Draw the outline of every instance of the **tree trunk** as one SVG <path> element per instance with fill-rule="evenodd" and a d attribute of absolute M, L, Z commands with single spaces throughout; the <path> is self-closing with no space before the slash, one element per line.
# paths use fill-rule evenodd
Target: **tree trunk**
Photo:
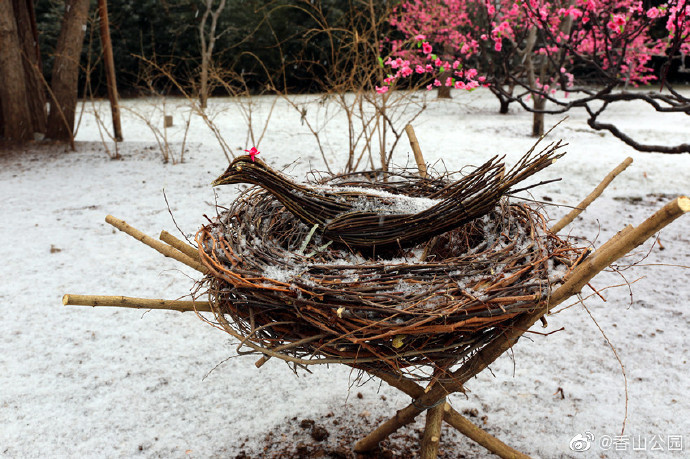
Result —
<path fill-rule="evenodd" d="M 207 109 L 208 89 L 208 74 L 209 58 L 207 53 L 202 53 L 202 59 L 200 77 L 200 90 L 199 94 L 200 104 L 202 109 Z"/>
<path fill-rule="evenodd" d="M 110 37 L 107 0 L 98 0 L 99 16 L 101 39 L 104 65 L 106 70 L 106 75 L 108 95 L 110 101 L 114 135 L 116 141 L 123 141 L 120 115 L 119 104 L 113 53 L 112 45 Z"/>
<path fill-rule="evenodd" d="M 51 79 L 51 85 L 54 98 L 51 102 L 48 123 L 47 136 L 53 139 L 71 142 L 73 135 L 75 114 L 77 101 L 78 89 L 79 63 L 86 27 L 89 5 L 89 0 L 67 0 L 60 33 L 58 39 L 54 64 Z"/>
<path fill-rule="evenodd" d="M 509 112 L 509 106 L 510 102 L 511 101 L 506 98 L 499 97 L 499 101 L 500 105 L 499 112 L 501 114 L 508 114 Z"/>
<path fill-rule="evenodd" d="M 445 84 L 447 79 L 453 76 L 452 72 L 447 71 L 442 73 L 439 77 L 439 81 L 441 82 L 441 86 L 438 87 L 437 94 L 437 98 L 442 99 L 452 99 L 451 92 L 451 87 Z"/>
<path fill-rule="evenodd" d="M 3 117 L 2 134 L 6 139 L 21 141 L 31 140 L 33 136 L 32 122 L 29 109 L 25 74 L 21 56 L 22 50 L 19 38 L 13 5 L 9 0 L 0 0 L 0 82 L 0 99 L 2 103 Z"/>
<path fill-rule="evenodd" d="M 47 120 L 45 86 L 42 76 L 42 66 L 38 41 L 38 33 L 32 0 L 13 0 L 14 10 L 16 18 L 18 37 L 22 47 L 22 58 L 24 70 L 26 91 L 28 96 L 27 101 L 32 122 L 32 131 L 38 133 L 45 133 Z"/>
<path fill-rule="evenodd" d="M 226 4 L 226 0 L 221 0 L 217 8 L 213 9 L 214 0 L 204 0 L 206 8 L 199 25 L 199 33 L 201 45 L 201 55 L 202 59 L 200 77 L 200 88 L 199 97 L 202 110 L 206 108 L 209 93 L 208 78 L 209 68 L 215 44 L 217 38 L 216 31 L 218 19 Z M 206 26 L 209 15 L 212 19 L 207 32 Z"/>
<path fill-rule="evenodd" d="M 544 109 L 546 104 L 546 99 L 535 94 L 534 93 L 533 103 L 533 107 L 535 111 L 533 113 L 533 120 L 532 137 L 540 137 L 544 132 L 544 113 L 539 111 Z"/>

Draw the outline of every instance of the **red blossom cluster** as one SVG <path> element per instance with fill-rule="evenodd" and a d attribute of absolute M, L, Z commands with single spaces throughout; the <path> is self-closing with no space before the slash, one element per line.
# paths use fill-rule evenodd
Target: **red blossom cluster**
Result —
<path fill-rule="evenodd" d="M 388 41 L 392 57 L 381 63 L 393 70 L 384 81 L 384 85 L 376 88 L 379 93 L 385 93 L 397 80 L 417 74 L 429 74 L 435 77 L 427 88 L 446 86 L 461 89 L 472 89 L 483 83 L 501 84 L 499 73 L 512 73 L 511 78 L 521 78 L 525 71 L 519 64 L 526 61 L 525 54 L 534 61 L 550 63 L 531 83 L 532 89 L 543 94 L 553 93 L 558 89 L 566 90 L 573 86 L 576 74 L 594 73 L 609 79 L 615 78 L 623 84 L 645 85 L 657 79 L 651 65 L 652 56 L 663 56 L 673 52 L 690 53 L 690 5 L 684 0 L 677 0 L 655 7 L 647 6 L 640 0 L 532 0 L 524 1 L 490 0 L 404 0 L 393 12 L 389 23 L 405 38 Z M 651 26 L 663 21 L 667 34 L 661 37 L 653 36 Z"/>

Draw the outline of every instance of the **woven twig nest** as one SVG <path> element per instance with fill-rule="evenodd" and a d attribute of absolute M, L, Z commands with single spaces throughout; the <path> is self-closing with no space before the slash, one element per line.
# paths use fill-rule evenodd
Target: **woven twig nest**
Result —
<path fill-rule="evenodd" d="M 429 376 L 433 369 L 448 369 L 490 342 L 522 313 L 533 310 L 547 300 L 553 285 L 561 281 L 583 252 L 548 231 L 543 215 L 524 204 L 510 204 L 506 198 L 487 215 L 424 244 L 402 251 L 394 259 L 378 259 L 328 244 L 312 229 L 298 220 L 270 194 L 256 187 L 243 192 L 229 208 L 196 234 L 202 261 L 211 272 L 201 283 L 208 292 L 217 325 L 251 348 L 251 352 L 262 352 L 279 357 L 298 366 L 320 363 L 343 363 L 361 368 Z M 365 181 L 368 190 L 376 189 L 420 195 L 440 185 L 431 181 L 424 187 L 413 181 L 377 182 L 362 174 L 329 186 L 348 186 Z"/>

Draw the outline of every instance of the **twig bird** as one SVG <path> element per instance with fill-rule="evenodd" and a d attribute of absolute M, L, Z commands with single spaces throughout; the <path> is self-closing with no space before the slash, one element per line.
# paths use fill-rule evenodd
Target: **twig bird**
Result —
<path fill-rule="evenodd" d="M 564 154 L 556 152 L 562 147 L 559 141 L 536 154 L 532 154 L 534 147 L 507 173 L 501 159 L 497 155 L 464 177 L 427 196 L 428 208 L 415 212 L 399 205 L 401 200 L 414 200 L 414 198 L 377 193 L 372 189 L 312 187 L 295 183 L 257 159 L 253 161 L 247 155 L 236 158 L 222 175 L 213 182 L 213 186 L 241 183 L 258 185 L 269 192 L 301 221 L 310 226 L 318 225 L 317 229 L 325 239 L 344 244 L 351 248 L 379 254 L 400 248 L 411 246 L 463 225 L 490 212 L 497 204 L 501 197 L 517 184 L 548 166 Z"/>

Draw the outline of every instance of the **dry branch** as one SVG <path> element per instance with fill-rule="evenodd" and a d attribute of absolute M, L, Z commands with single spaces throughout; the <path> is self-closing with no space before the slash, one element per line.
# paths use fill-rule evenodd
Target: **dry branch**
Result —
<path fill-rule="evenodd" d="M 189 311 L 210 312 L 211 308 L 207 301 L 188 301 L 140 298 L 120 296 L 84 295 L 66 294 L 62 298 L 63 305 L 96 306 L 122 307 L 140 309 L 154 309 L 173 310 L 183 312 Z"/>
<path fill-rule="evenodd" d="M 552 233 L 557 233 L 570 223 L 592 203 L 595 199 L 599 197 L 607 186 L 611 183 L 613 179 L 630 165 L 633 161 L 632 157 L 628 157 L 605 177 L 597 187 L 578 205 L 551 228 Z"/>
<path fill-rule="evenodd" d="M 595 275 L 639 245 L 655 233 L 682 215 L 690 210 L 690 199 L 682 195 L 665 206 L 637 227 L 628 231 L 616 241 L 606 245 L 605 250 L 598 250 L 574 270 L 563 285 L 550 296 L 548 305 L 523 316 L 517 320 L 499 336 L 466 361 L 460 368 L 452 372 L 447 383 L 434 385 L 430 391 L 422 395 L 412 404 L 397 412 L 395 417 L 383 423 L 373 432 L 355 445 L 355 450 L 360 452 L 373 450 L 378 443 L 403 426 L 413 421 L 415 417 L 423 411 L 420 406 L 432 406 L 448 394 L 462 390 L 464 383 L 483 370 L 516 343 L 520 336 L 525 332 L 546 312 L 581 290 Z"/>
<path fill-rule="evenodd" d="M 160 240 L 168 244 L 186 255 L 199 263 L 200 257 L 197 249 L 185 242 L 177 238 L 173 235 L 164 230 L 163 230 L 159 237 Z"/>
<path fill-rule="evenodd" d="M 116 218 L 111 215 L 107 215 L 105 221 L 109 224 L 133 237 L 139 241 L 147 245 L 167 257 L 170 257 L 182 263 L 187 265 L 204 274 L 208 272 L 206 268 L 198 262 L 178 250 L 155 239 L 147 235 L 128 224 L 124 221 Z"/>

